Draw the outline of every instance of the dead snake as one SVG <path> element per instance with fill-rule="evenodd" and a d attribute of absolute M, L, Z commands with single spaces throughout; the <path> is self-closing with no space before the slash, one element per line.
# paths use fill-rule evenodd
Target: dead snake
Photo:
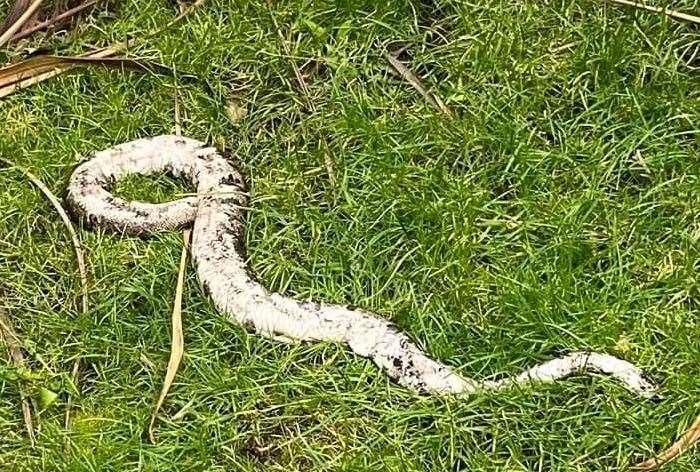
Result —
<path fill-rule="evenodd" d="M 542 363 L 518 375 L 494 381 L 477 381 L 460 376 L 449 367 L 428 357 L 404 334 L 388 321 L 366 311 L 338 305 L 299 301 L 267 290 L 250 275 L 247 267 L 244 246 L 244 208 L 247 202 L 244 178 L 217 150 L 193 139 L 177 136 L 164 135 L 129 142 L 95 153 L 93 157 L 76 168 L 70 180 L 67 198 L 68 207 L 90 226 L 110 229 L 117 232 L 144 236 L 157 231 L 177 229 L 194 223 L 191 251 L 200 284 L 211 297 L 217 309 L 232 319 L 263 335 L 288 340 L 315 341 L 333 341 L 347 344 L 356 354 L 371 359 L 395 381 L 422 393 L 466 394 L 486 390 L 495 390 L 532 381 L 554 381 L 575 373 L 590 372 L 606 374 L 616 379 L 630 391 L 648 398 L 654 396 L 657 389 L 635 365 L 610 355 L 594 352 L 576 352 Z M 111 194 L 109 188 L 117 180 L 131 174 L 151 174 L 165 172 L 189 180 L 197 188 L 197 195 L 159 204 L 126 201 Z"/>

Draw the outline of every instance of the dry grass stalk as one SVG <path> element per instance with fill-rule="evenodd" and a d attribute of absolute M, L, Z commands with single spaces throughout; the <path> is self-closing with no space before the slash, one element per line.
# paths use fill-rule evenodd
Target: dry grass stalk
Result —
<path fill-rule="evenodd" d="M 190 234 L 190 230 L 183 231 L 183 246 L 181 254 L 174 304 L 171 319 L 172 334 L 170 356 L 163 385 L 158 400 L 151 417 L 148 429 L 148 433 L 149 439 L 152 444 L 156 443 L 154 427 L 158 412 L 164 402 L 165 398 L 171 387 L 180 365 L 184 351 L 184 340 L 181 309 L 184 284 L 184 276 L 186 268 L 187 252 L 189 248 Z M 176 94 L 174 103 L 175 121 L 175 135 L 180 136 L 182 132 L 179 99 L 179 92 L 176 88 Z"/>
<path fill-rule="evenodd" d="M 419 92 L 430 105 L 447 115 L 451 115 L 450 111 L 441 99 L 435 94 L 428 91 L 423 85 L 416 75 L 392 54 L 385 50 L 384 56 L 401 77 L 409 83 L 415 90 Z"/>
<path fill-rule="evenodd" d="M 53 27 L 95 5 L 100 0 L 89 0 L 66 11 L 55 16 L 30 27 L 22 30 L 15 34 L 9 41 L 16 41 L 27 37 L 39 31 Z"/>
<path fill-rule="evenodd" d="M 76 67 L 80 64 L 65 63 L 45 72 L 41 71 L 15 82 L 5 87 L 0 87 L 0 99 L 18 91 L 52 78 Z M 110 57 L 127 49 L 133 43 L 126 41 L 108 47 L 84 54 L 78 57 L 82 59 L 101 59 Z M 198 7 L 205 3 L 206 0 L 197 0 L 164 26 L 144 37 L 144 39 L 156 36 L 180 21 L 188 15 Z"/>
<path fill-rule="evenodd" d="M 695 443 L 700 439 L 700 416 L 698 416 L 688 430 L 675 442 L 668 448 L 662 452 L 656 457 L 646 460 L 633 466 L 632 470 L 643 472 L 652 471 L 671 461 L 685 452 Z"/>
<path fill-rule="evenodd" d="M 88 307 L 87 272 L 83 248 L 70 218 L 58 199 L 44 183 L 35 175 L 26 169 L 17 166 L 4 158 L 0 158 L 1 161 L 17 169 L 24 174 L 27 179 L 41 191 L 51 204 L 59 215 L 71 239 L 75 253 L 80 276 L 81 286 L 82 308 L 85 313 Z"/>
<path fill-rule="evenodd" d="M 67 213 L 56 196 L 51 191 L 41 180 L 28 170 L 17 167 L 7 160 L 0 158 L 3 162 L 16 168 L 22 172 L 27 178 L 33 184 L 44 194 L 59 215 L 69 235 L 73 245 L 80 276 L 81 290 L 81 307 L 83 314 L 88 313 L 88 277 L 83 248 L 76 231 Z M 72 399 L 70 395 L 68 399 L 64 423 L 67 430 L 70 425 L 70 415 L 72 404 Z M 73 365 L 72 376 L 74 384 L 76 383 L 80 364 L 79 359 L 76 359 Z"/>
<path fill-rule="evenodd" d="M 164 402 L 165 398 L 171 387 L 182 359 L 184 351 L 184 338 L 182 324 L 182 314 L 181 310 L 183 289 L 187 258 L 187 253 L 189 249 L 190 230 L 183 231 L 183 246 L 181 255 L 174 304 L 171 319 L 172 331 L 172 335 L 170 356 L 163 385 L 149 423 L 148 430 L 149 439 L 152 444 L 156 444 L 154 431 L 154 427 L 157 415 Z"/>
<path fill-rule="evenodd" d="M 2 308 L 0 306 L 0 338 L 6 346 L 15 367 L 19 370 L 28 369 L 27 363 L 21 348 L 21 343 L 9 319 Z M 29 398 L 26 394 L 20 380 L 19 387 L 20 397 L 23 420 L 31 445 L 34 446 L 35 442 L 35 435 Z"/>
<path fill-rule="evenodd" d="M 24 11 L 17 20 L 12 23 L 0 36 L 0 46 L 2 46 L 8 42 L 20 29 L 36 12 L 41 5 L 44 0 L 34 0 Z"/>
<path fill-rule="evenodd" d="M 16 92 L 49 79 L 78 66 L 76 63 L 65 62 L 62 64 L 58 64 L 51 69 L 45 72 L 38 71 L 8 85 L 0 87 L 0 99 Z M 107 58 L 127 48 L 127 43 L 124 42 L 86 54 L 79 56 L 80 58 L 95 59 L 102 59 Z M 0 69 L 0 74 L 6 69 Z M 8 81 L 11 79 L 5 79 Z"/>
<path fill-rule="evenodd" d="M 661 13 L 678 20 L 682 20 L 700 24 L 700 17 L 680 12 L 666 8 L 652 6 L 630 0 L 610 0 L 611 2 L 623 5 L 636 7 L 637 8 L 657 13 Z"/>

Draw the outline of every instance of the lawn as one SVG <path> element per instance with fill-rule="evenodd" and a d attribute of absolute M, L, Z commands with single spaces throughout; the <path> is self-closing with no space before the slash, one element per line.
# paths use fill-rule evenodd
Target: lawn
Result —
<path fill-rule="evenodd" d="M 126 0 L 108 10 L 99 8 L 68 34 L 34 38 L 0 51 L 4 64 L 37 47 L 71 55 L 131 37 L 138 40 L 124 55 L 159 62 L 177 71 L 174 75 L 85 68 L 65 74 L 0 100 L 0 155 L 34 172 L 61 198 L 73 168 L 89 153 L 132 139 L 175 131 L 175 101 L 179 104 L 183 133 L 228 150 L 247 176 L 251 192 L 247 244 L 252 269 L 267 287 L 300 298 L 358 305 L 391 319 L 432 355 L 472 378 L 497 378 L 573 350 L 597 349 L 635 362 L 662 386 L 663 401 L 640 401 L 609 379 L 578 376 L 563 382 L 461 398 L 420 396 L 391 382 L 369 362 L 332 343 L 287 345 L 253 335 L 217 313 L 188 268 L 184 295 L 185 358 L 157 423 L 155 446 L 143 435 L 162 383 L 170 347 L 170 320 L 182 240 L 174 231 L 146 239 L 89 231 L 77 225 L 89 267 L 89 312 L 80 310 L 80 280 L 70 239 L 50 203 L 16 168 L 0 167 L 0 303 L 17 329 L 39 384 L 59 393 L 58 400 L 40 413 L 40 430 L 33 448 L 23 428 L 16 369 L 0 350 L 0 470 L 98 471 L 595 471 L 622 470 L 672 443 L 700 411 L 700 143 L 700 31 L 698 25 L 595 0 L 447 2 L 435 1 L 210 1 L 161 34 L 138 41 L 177 14 L 174 1 Z M 193 190 L 183 182 L 162 178 L 129 178 L 117 185 L 118 195 L 159 202 Z M 396 73 L 383 53 L 393 51 L 450 110 L 441 112 Z M 74 359 L 80 358 L 79 394 L 73 393 L 72 427 L 63 429 Z M 699 471 L 700 454 L 690 451 L 664 470 Z M 696 0 L 676 0 L 672 7 L 690 13 L 700 10 Z"/>

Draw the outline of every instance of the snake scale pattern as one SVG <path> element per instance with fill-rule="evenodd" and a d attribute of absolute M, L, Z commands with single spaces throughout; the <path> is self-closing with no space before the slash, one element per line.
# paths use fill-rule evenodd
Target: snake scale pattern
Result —
<path fill-rule="evenodd" d="M 597 373 L 611 376 L 632 392 L 646 398 L 655 397 L 657 388 L 631 363 L 606 354 L 594 352 L 576 352 L 545 362 L 517 375 L 499 380 L 478 381 L 460 376 L 451 368 L 430 358 L 390 322 L 369 312 L 340 305 L 299 301 L 267 290 L 252 277 L 247 266 L 244 244 L 245 208 L 247 200 L 243 175 L 215 149 L 193 139 L 179 136 L 164 135 L 129 142 L 98 152 L 76 168 L 70 180 L 67 197 L 68 207 L 89 226 L 109 229 L 116 232 L 142 236 L 158 231 L 179 229 L 193 224 L 191 251 L 199 282 L 221 313 L 259 334 L 284 340 L 344 342 L 356 354 L 370 359 L 398 383 L 421 393 L 466 394 L 488 390 L 496 390 L 533 381 L 551 382 L 577 373 Z M 189 180 L 196 187 L 197 195 L 161 204 L 127 201 L 110 194 L 110 187 L 119 179 L 131 174 L 152 174 L 166 173 Z"/>

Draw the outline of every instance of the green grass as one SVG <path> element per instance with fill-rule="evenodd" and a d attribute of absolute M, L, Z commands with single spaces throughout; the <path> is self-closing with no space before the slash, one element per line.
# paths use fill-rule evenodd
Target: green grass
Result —
<path fill-rule="evenodd" d="M 0 296 L 21 335 L 40 381 L 61 393 L 60 401 L 43 412 L 37 446 L 32 448 L 23 431 L 15 371 L 5 355 L 0 363 L 0 470 L 289 471 L 589 471 L 620 470 L 669 444 L 696 414 L 700 388 L 700 80 L 692 68 L 700 65 L 685 48 L 700 41 L 697 26 L 591 0 L 454 2 L 402 1 L 237 2 L 212 0 L 176 27 L 131 49 L 128 56 L 150 58 L 201 78 L 201 84 L 158 75 L 86 69 L 64 75 L 0 101 L 0 155 L 34 171 L 61 197 L 72 169 L 87 153 L 135 138 L 174 131 L 174 98 L 179 91 L 184 134 L 226 147 L 247 174 L 252 194 L 247 240 L 252 267 L 267 286 L 295 297 L 356 304 L 392 319 L 434 356 L 477 378 L 516 372 L 565 351 L 590 348 L 617 354 L 638 364 L 663 385 L 664 402 L 640 402 L 610 380 L 580 377 L 558 384 L 463 398 L 422 398 L 392 383 L 370 363 L 333 344 L 287 346 L 249 334 L 217 313 L 188 269 L 184 308 L 186 355 L 157 427 L 158 445 L 149 445 L 142 435 L 161 385 L 169 350 L 169 321 L 181 241 L 179 234 L 160 234 L 146 240 L 81 230 L 91 273 L 89 314 L 80 314 L 80 286 L 72 248 L 60 221 L 45 199 L 16 170 L 0 169 Z M 112 16 L 95 14 L 70 35 L 31 42 L 66 54 L 144 34 L 174 17 L 173 1 L 129 0 Z M 410 66 L 452 110 L 452 117 L 435 112 L 412 88 L 389 72 L 382 49 L 406 44 Z M 122 196 L 161 201 L 192 190 L 182 183 L 163 179 L 129 179 L 118 186 Z M 71 431 L 62 429 L 71 364 L 78 356 L 84 363 Z M 313 109 L 308 108 L 294 77 L 293 62 L 306 73 Z M 700 470 L 698 452 L 686 454 L 666 471 Z M 225 112 L 231 100 L 248 111 L 235 123 Z M 673 7 L 698 12 L 697 0 L 678 0 Z M 335 185 L 323 164 L 326 152 L 334 160 Z M 289 58 L 272 20 L 291 40 Z M 20 51 L 7 49 L 0 61 L 16 59 Z M 167 419 L 188 404 L 181 420 Z"/>

